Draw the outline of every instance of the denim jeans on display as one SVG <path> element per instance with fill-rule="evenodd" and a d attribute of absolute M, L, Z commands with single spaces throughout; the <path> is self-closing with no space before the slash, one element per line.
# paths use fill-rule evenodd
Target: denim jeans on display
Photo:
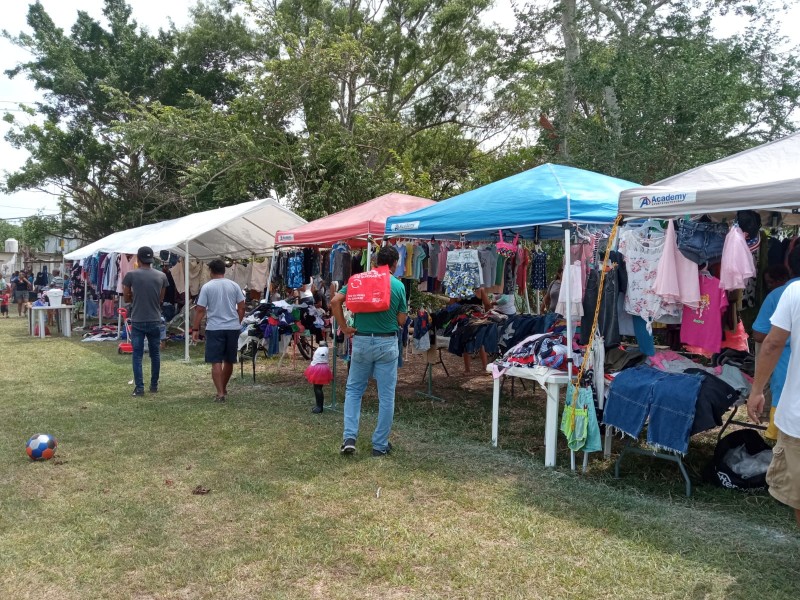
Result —
<path fill-rule="evenodd" d="M 389 436 L 393 419 L 399 354 L 398 341 L 395 336 L 387 337 L 357 336 L 352 337 L 351 358 L 345 396 L 344 415 L 344 439 L 357 439 L 359 428 L 362 398 L 371 377 L 375 378 L 377 386 L 379 405 L 377 424 L 372 439 L 373 448 L 382 451 L 387 450 Z"/>
<path fill-rule="evenodd" d="M 679 221 L 677 232 L 677 245 L 680 252 L 688 259 L 698 264 L 718 262 L 722 255 L 725 238 L 728 232 L 728 226 L 722 223 L 687 221 Z"/>
<path fill-rule="evenodd" d="M 160 330 L 161 324 L 160 320 L 152 322 L 134 322 L 131 326 L 131 341 L 133 348 L 132 360 L 135 388 L 143 391 L 144 386 L 142 362 L 143 358 L 145 338 L 147 339 L 151 365 L 151 372 L 150 387 L 155 388 L 158 384 L 160 372 Z"/>
<path fill-rule="evenodd" d="M 662 372 L 646 365 L 622 371 L 612 382 L 604 412 L 604 422 L 637 439 L 647 419 L 647 443 L 652 446 L 685 454 L 687 450 L 699 393 L 703 381 L 702 376 Z"/>

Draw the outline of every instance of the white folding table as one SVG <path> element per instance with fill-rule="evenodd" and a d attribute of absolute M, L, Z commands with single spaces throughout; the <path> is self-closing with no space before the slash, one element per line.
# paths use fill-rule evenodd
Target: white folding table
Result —
<path fill-rule="evenodd" d="M 568 384 L 569 378 L 565 372 L 541 366 L 536 367 L 513 367 L 506 369 L 500 377 L 494 378 L 493 384 L 491 444 L 496 448 L 498 440 L 499 405 L 502 377 L 508 376 L 535 381 L 545 390 L 547 398 L 546 407 L 545 442 L 545 458 L 544 463 L 546 467 L 556 467 L 556 452 L 558 428 L 559 400 L 561 396 L 561 388 Z M 488 364 L 486 371 L 493 374 L 493 365 Z"/>
<path fill-rule="evenodd" d="M 46 336 L 45 323 L 46 325 L 46 311 L 58 311 L 57 318 L 60 330 L 65 337 L 71 337 L 72 312 L 74 305 L 62 305 L 60 306 L 33 306 L 29 308 L 30 313 L 29 325 L 30 335 L 34 335 L 35 329 L 34 323 L 38 324 L 39 332 L 38 338 L 44 339 Z"/>

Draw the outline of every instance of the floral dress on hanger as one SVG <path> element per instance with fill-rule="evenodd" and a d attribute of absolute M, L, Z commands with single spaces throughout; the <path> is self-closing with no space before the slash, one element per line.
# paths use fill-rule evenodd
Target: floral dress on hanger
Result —
<path fill-rule="evenodd" d="M 624 306 L 626 312 L 644 319 L 648 327 L 648 331 L 652 331 L 652 323 L 662 317 L 680 318 L 682 311 L 682 304 L 664 301 L 653 289 L 657 274 L 657 267 L 665 245 L 665 234 L 661 232 L 650 232 L 646 229 L 630 229 L 623 232 L 620 237 L 619 252 L 624 255 L 628 277 L 628 282 Z"/>

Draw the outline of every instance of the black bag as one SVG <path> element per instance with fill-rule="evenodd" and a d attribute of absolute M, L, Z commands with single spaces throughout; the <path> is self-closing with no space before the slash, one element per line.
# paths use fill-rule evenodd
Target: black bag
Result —
<path fill-rule="evenodd" d="M 767 490 L 768 486 L 766 480 L 766 472 L 745 479 L 739 476 L 724 460 L 727 453 L 741 446 L 745 446 L 747 454 L 754 456 L 765 450 L 771 449 L 758 432 L 753 429 L 740 429 L 722 438 L 717 444 L 712 461 L 708 466 L 704 474 L 705 480 L 712 484 L 730 489 L 749 491 Z"/>

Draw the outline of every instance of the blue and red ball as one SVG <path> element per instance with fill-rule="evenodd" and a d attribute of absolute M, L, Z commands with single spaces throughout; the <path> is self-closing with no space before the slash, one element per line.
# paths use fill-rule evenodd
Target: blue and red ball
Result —
<path fill-rule="evenodd" d="M 57 443 L 56 439 L 52 436 L 47 434 L 40 434 L 36 433 L 26 442 L 26 454 L 33 460 L 50 460 L 55 454 Z"/>

